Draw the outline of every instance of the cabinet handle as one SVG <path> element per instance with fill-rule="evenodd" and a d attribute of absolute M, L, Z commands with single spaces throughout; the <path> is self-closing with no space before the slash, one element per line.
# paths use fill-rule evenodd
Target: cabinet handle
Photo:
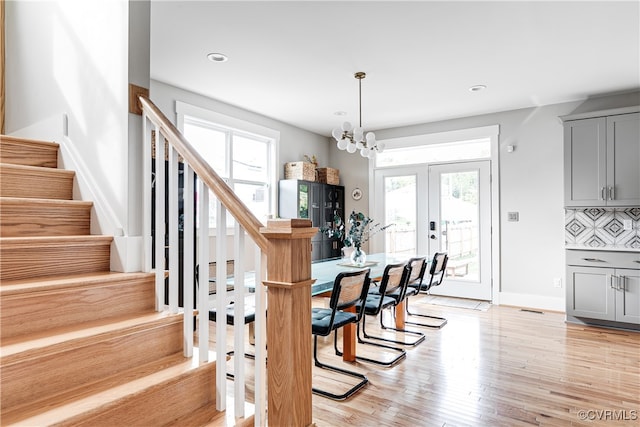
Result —
<path fill-rule="evenodd" d="M 606 262 L 606 261 L 601 259 L 595 258 L 582 258 L 582 260 L 590 262 Z"/>
<path fill-rule="evenodd" d="M 626 291 L 626 276 L 619 276 L 619 284 L 617 289 L 619 290 Z"/>
<path fill-rule="evenodd" d="M 614 188 L 615 187 L 611 186 L 609 188 L 609 200 L 613 200 L 615 199 L 615 195 Z"/>
<path fill-rule="evenodd" d="M 601 187 L 601 193 L 600 191 L 601 200 L 606 200 L 605 189 L 606 189 L 605 187 Z"/>
<path fill-rule="evenodd" d="M 609 275 L 609 284 L 612 289 L 618 290 L 620 289 L 619 284 L 619 277 L 615 275 Z M 615 281 L 615 286 L 614 283 L 614 279 Z"/>
<path fill-rule="evenodd" d="M 640 260 L 634 260 L 635 263 L 639 263 L 640 265 Z"/>

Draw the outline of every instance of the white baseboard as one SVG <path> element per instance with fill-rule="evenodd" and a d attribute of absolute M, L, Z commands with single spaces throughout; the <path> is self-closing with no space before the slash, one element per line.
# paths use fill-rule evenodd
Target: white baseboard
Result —
<path fill-rule="evenodd" d="M 506 305 L 543 310 L 562 312 L 566 311 L 565 298 L 540 296 L 538 295 L 522 294 L 503 292 L 499 292 L 499 305 Z"/>

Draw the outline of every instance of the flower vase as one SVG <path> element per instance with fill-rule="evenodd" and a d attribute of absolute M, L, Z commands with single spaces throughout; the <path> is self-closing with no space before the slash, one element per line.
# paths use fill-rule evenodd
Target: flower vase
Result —
<path fill-rule="evenodd" d="M 352 252 L 350 258 L 353 265 L 360 267 L 364 266 L 366 261 L 366 252 L 359 247 L 356 247 Z"/>

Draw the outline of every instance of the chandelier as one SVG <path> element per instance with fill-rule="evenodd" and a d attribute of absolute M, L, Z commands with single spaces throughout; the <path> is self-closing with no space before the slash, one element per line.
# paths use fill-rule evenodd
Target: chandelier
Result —
<path fill-rule="evenodd" d="M 370 132 L 364 133 L 362 126 L 362 109 L 361 105 L 362 101 L 361 90 L 362 79 L 366 78 L 366 73 L 362 72 L 355 72 L 354 77 L 358 80 L 359 90 L 359 126 L 353 128 L 350 122 L 344 122 L 341 128 L 336 128 L 332 130 L 332 135 L 337 142 L 337 148 L 341 150 L 345 150 L 349 153 L 354 153 L 359 150 L 362 157 L 374 159 L 376 152 L 382 152 L 384 148 L 384 143 L 376 141 L 374 132 Z"/>

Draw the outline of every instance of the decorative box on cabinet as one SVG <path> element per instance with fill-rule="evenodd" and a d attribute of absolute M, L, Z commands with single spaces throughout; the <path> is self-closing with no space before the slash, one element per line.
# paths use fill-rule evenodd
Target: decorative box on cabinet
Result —
<path fill-rule="evenodd" d="M 593 250 L 567 250 L 567 289 L 566 300 L 567 320 L 606 326 L 640 329 L 640 252 L 601 251 Z"/>
<path fill-rule="evenodd" d="M 313 227 L 330 227 L 334 225 L 334 219 L 336 214 L 344 219 L 344 187 L 340 186 L 295 179 L 287 179 L 279 181 L 279 218 L 298 218 L 311 219 Z M 312 261 L 337 257 L 341 256 L 342 242 L 338 239 L 328 237 L 319 231 L 312 239 Z"/>
<path fill-rule="evenodd" d="M 602 206 L 640 206 L 640 169 L 638 165 L 640 161 L 640 113 L 637 112 L 640 108 L 633 107 L 622 109 L 563 117 L 564 125 L 564 142 L 565 206 L 597 207 Z"/>

